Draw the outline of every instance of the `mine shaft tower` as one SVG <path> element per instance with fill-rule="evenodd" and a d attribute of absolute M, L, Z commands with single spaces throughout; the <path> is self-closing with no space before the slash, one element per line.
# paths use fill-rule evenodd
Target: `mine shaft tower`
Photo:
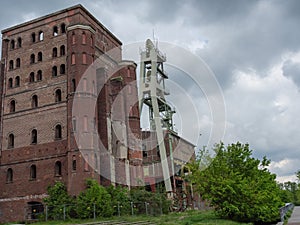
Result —
<path fill-rule="evenodd" d="M 164 96 L 169 94 L 165 86 L 165 81 L 168 77 L 164 70 L 164 62 L 166 62 L 166 56 L 160 52 L 150 39 L 147 39 L 146 43 L 145 50 L 141 52 L 139 96 L 139 104 L 140 114 L 142 114 L 143 107 L 144 105 L 148 106 L 149 112 L 150 130 L 156 133 L 161 161 L 163 175 L 166 191 L 172 195 L 172 187 L 169 167 L 171 170 L 172 174 L 174 174 L 174 168 L 172 152 L 172 148 L 170 144 L 170 157 L 171 165 L 169 166 L 164 138 L 164 130 L 174 132 L 173 127 L 173 115 L 175 112 L 167 102 Z"/>

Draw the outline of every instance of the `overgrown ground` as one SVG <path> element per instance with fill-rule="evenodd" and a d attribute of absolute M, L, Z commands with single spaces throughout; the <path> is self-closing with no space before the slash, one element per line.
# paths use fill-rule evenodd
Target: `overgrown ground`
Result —
<path fill-rule="evenodd" d="M 246 225 L 246 223 L 240 223 L 232 221 L 221 219 L 216 216 L 213 211 L 189 211 L 181 213 L 171 213 L 167 215 L 157 216 L 156 217 L 152 216 L 147 216 L 143 215 L 139 216 L 126 216 L 100 219 L 96 221 L 124 221 L 128 222 L 143 221 L 149 221 L 155 224 L 160 225 L 189 225 L 193 224 L 198 225 L 237 225 L 241 224 Z M 35 225 L 67 225 L 80 224 L 90 222 L 95 222 L 95 220 L 73 220 L 69 221 L 55 221 L 39 222 L 33 224 Z"/>

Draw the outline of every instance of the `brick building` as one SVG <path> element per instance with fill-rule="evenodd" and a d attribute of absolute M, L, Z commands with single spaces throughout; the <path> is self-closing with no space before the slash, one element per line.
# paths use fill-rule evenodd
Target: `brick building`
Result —
<path fill-rule="evenodd" d="M 142 179 L 142 175 L 139 169 L 142 157 L 138 142 L 129 144 L 129 136 L 140 137 L 139 115 L 138 108 L 135 104 L 137 100 L 137 87 L 135 83 L 131 84 L 127 94 L 122 93 L 123 99 L 117 98 L 118 94 L 127 84 L 136 80 L 136 65 L 130 61 L 122 61 L 121 42 L 81 5 L 77 5 L 30 21 L 2 31 L 1 86 L 1 138 L 0 161 L 0 222 L 7 221 L 20 221 L 27 219 L 24 210 L 27 206 L 34 205 L 41 203 L 46 194 L 47 187 L 57 181 L 61 181 L 65 183 L 70 194 L 75 196 L 84 189 L 85 179 L 91 177 L 96 179 L 102 184 L 117 182 L 127 185 L 134 183 L 131 173 Z M 72 112 L 73 102 L 76 96 L 96 103 L 97 107 L 93 115 L 82 115 Z M 95 60 L 114 48 L 104 67 L 93 69 L 94 74 L 87 79 L 81 79 L 88 68 L 94 67 Z M 75 139 L 78 134 L 92 139 L 97 134 L 103 147 L 95 149 L 95 144 L 78 146 Z M 114 132 L 120 128 L 123 139 L 121 144 Z M 107 150 L 115 157 L 101 157 Z M 112 112 L 117 107 L 119 114 Z M 122 154 L 114 149 L 121 149 Z M 126 131 L 130 128 L 131 132 Z"/>
<path fill-rule="evenodd" d="M 147 147 L 148 153 L 142 150 L 149 140 L 150 132 L 141 132 L 136 79 L 136 66 L 134 62 L 122 59 L 121 41 L 118 39 L 81 5 L 77 5 L 21 24 L 2 31 L 2 48 L 0 74 L 1 111 L 0 120 L 0 222 L 26 220 L 31 213 L 26 210 L 43 211 L 42 201 L 46 196 L 48 186 L 60 180 L 65 184 L 70 195 L 75 196 L 84 189 L 86 178 L 95 178 L 101 185 L 118 184 L 134 187 L 142 182 L 153 187 L 163 179 L 159 167 L 154 175 L 154 164 L 160 160 L 156 144 Z M 171 150 L 177 148 L 180 140 L 180 149 L 186 149 L 189 157 L 194 147 L 174 133 L 165 140 L 169 157 Z M 177 151 L 173 156 L 178 165 L 184 164 L 184 151 Z"/>

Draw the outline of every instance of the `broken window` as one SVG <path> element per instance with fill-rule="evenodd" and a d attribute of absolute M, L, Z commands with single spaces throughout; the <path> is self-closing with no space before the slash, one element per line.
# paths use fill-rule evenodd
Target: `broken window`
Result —
<path fill-rule="evenodd" d="M 39 52 L 38 55 L 38 59 L 37 59 L 40 63 L 42 60 L 42 52 Z"/>
<path fill-rule="evenodd" d="M 36 63 L 35 62 L 35 55 L 33 54 L 31 54 L 30 59 L 30 64 Z"/>
<path fill-rule="evenodd" d="M 52 76 L 57 76 L 57 68 L 58 67 L 54 66 L 52 68 Z"/>
<path fill-rule="evenodd" d="M 58 36 L 58 28 L 59 27 L 55 26 L 53 28 L 53 36 Z"/>
<path fill-rule="evenodd" d="M 37 108 L 38 106 L 38 99 L 37 95 L 33 95 L 32 98 L 32 108 Z"/>
<path fill-rule="evenodd" d="M 63 45 L 61 46 L 60 47 L 60 56 L 64 56 L 65 54 L 65 46 Z"/>
<path fill-rule="evenodd" d="M 22 47 L 22 40 L 20 36 L 17 40 L 17 47 L 20 48 Z"/>
<path fill-rule="evenodd" d="M 55 130 L 55 139 L 61 139 L 62 137 L 62 129 L 61 125 L 56 125 Z"/>
<path fill-rule="evenodd" d="M 13 170 L 10 168 L 8 168 L 6 176 L 6 183 L 12 183 L 13 181 Z"/>
<path fill-rule="evenodd" d="M 10 60 L 9 63 L 9 70 L 13 70 L 14 66 L 14 64 L 13 60 Z"/>
<path fill-rule="evenodd" d="M 36 165 L 31 165 L 30 170 L 30 180 L 35 180 L 36 178 Z"/>
<path fill-rule="evenodd" d="M 36 37 L 35 33 L 32 33 L 31 36 L 32 43 L 35 43 L 36 41 Z"/>
<path fill-rule="evenodd" d="M 55 176 L 61 176 L 62 174 L 62 163 L 59 161 L 58 160 L 55 164 Z"/>
<path fill-rule="evenodd" d="M 41 81 L 42 79 L 42 71 L 40 69 L 37 73 L 37 81 Z"/>
<path fill-rule="evenodd" d="M 31 83 L 35 81 L 35 77 L 34 72 L 31 72 L 29 78 L 29 82 Z"/>
<path fill-rule="evenodd" d="M 19 87 L 20 85 L 20 77 L 18 75 L 15 79 L 15 87 Z"/>
<path fill-rule="evenodd" d="M 13 86 L 13 79 L 11 78 L 9 78 L 8 83 L 8 88 L 12 88 Z"/>
<path fill-rule="evenodd" d="M 21 61 L 20 58 L 17 58 L 16 61 L 16 68 L 20 68 Z"/>
<path fill-rule="evenodd" d="M 33 129 L 31 133 L 31 144 L 37 144 L 37 130 L 35 129 Z"/>
<path fill-rule="evenodd" d="M 53 48 L 52 53 L 52 57 L 57 57 L 57 48 L 55 48 L 57 47 Z"/>
<path fill-rule="evenodd" d="M 8 148 L 14 148 L 14 134 L 9 134 L 8 139 Z"/>
<path fill-rule="evenodd" d="M 61 64 L 60 67 L 60 74 L 65 74 L 65 64 Z"/>
<path fill-rule="evenodd" d="M 40 31 L 39 34 L 39 41 L 43 41 L 44 39 L 44 35 L 43 31 Z"/>
<path fill-rule="evenodd" d="M 13 40 L 11 40 L 10 45 L 10 49 L 13 49 L 11 50 L 15 49 L 15 41 Z"/>
<path fill-rule="evenodd" d="M 61 91 L 59 88 L 57 91 L 56 89 L 55 96 L 55 102 L 61 102 L 61 98 L 62 100 L 61 95 Z"/>
<path fill-rule="evenodd" d="M 61 33 L 63 33 L 61 34 L 66 33 L 66 26 L 63 22 L 61 25 Z"/>
<path fill-rule="evenodd" d="M 9 108 L 10 109 L 10 113 L 15 112 L 15 107 L 16 103 L 15 105 L 15 100 L 11 100 Z"/>

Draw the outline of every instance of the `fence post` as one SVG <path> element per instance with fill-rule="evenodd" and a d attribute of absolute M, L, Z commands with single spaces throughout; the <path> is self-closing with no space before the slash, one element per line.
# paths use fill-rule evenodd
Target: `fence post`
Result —
<path fill-rule="evenodd" d="M 63 211 L 63 220 L 66 220 L 66 205 L 62 205 L 64 206 Z"/>
<path fill-rule="evenodd" d="M 148 215 L 148 203 L 146 201 L 145 203 L 146 215 Z"/>
<path fill-rule="evenodd" d="M 134 215 L 133 204 L 133 202 L 131 202 L 131 211 L 132 217 Z"/>
<path fill-rule="evenodd" d="M 46 205 L 45 210 L 46 210 L 45 221 L 48 221 L 48 205 Z"/>
<path fill-rule="evenodd" d="M 95 221 L 96 218 L 96 204 L 94 202 L 93 209 L 93 215 Z"/>

